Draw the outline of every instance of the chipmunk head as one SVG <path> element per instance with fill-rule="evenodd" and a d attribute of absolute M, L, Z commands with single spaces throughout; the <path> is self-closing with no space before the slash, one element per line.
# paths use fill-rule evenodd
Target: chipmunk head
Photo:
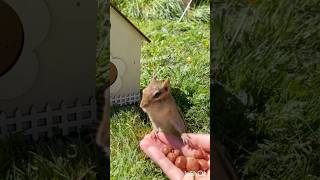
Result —
<path fill-rule="evenodd" d="M 151 105 L 154 103 L 158 102 L 163 99 L 167 97 L 170 93 L 170 81 L 171 80 L 167 79 L 164 81 L 158 81 L 156 75 L 153 75 L 153 76 L 148 86 L 144 89 L 143 90 L 142 101 L 141 99 L 140 107 L 145 111 L 147 107 Z"/>

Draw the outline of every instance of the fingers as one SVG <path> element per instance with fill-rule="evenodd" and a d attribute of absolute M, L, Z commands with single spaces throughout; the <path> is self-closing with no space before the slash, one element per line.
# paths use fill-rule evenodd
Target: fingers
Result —
<path fill-rule="evenodd" d="M 157 147 L 160 148 L 162 147 L 162 143 L 157 140 L 155 140 L 151 134 L 148 134 L 143 138 L 144 139 L 140 141 L 140 148 L 142 149 L 152 145 Z"/>
<path fill-rule="evenodd" d="M 141 148 L 147 156 L 151 158 L 163 171 L 170 179 L 175 179 L 180 180 L 183 178 L 184 174 L 181 170 L 176 167 L 165 155 L 161 152 L 159 147 L 156 146 L 158 145 L 152 144 L 152 142 L 149 138 L 145 138 L 140 142 L 140 146 Z"/>
<path fill-rule="evenodd" d="M 171 161 L 162 154 L 163 158 L 156 159 L 156 161 L 155 161 L 160 167 L 163 171 L 169 178 L 170 179 L 175 180 L 181 180 L 183 178 L 184 174 L 181 170 L 174 165 Z M 152 155 L 153 154 L 155 155 L 158 153 L 154 151 L 153 152 L 152 147 L 150 150 Z"/>
<path fill-rule="evenodd" d="M 210 152 L 210 135 L 208 134 L 196 134 L 188 133 L 187 136 L 189 136 L 189 140 L 190 144 L 191 145 L 197 148 L 201 148 L 206 151 L 209 152 Z M 161 132 L 158 133 L 159 138 L 163 143 L 168 144 L 169 144 L 175 148 L 179 149 L 183 147 L 184 145 L 183 141 L 180 138 L 170 134 L 165 134 Z"/>
<path fill-rule="evenodd" d="M 198 148 L 202 148 L 204 150 L 208 152 L 210 152 L 210 135 L 208 134 L 193 134 L 189 133 L 188 136 L 189 134 L 190 140 L 192 145 Z"/>
<path fill-rule="evenodd" d="M 158 137 L 160 141 L 154 142 L 152 143 L 156 143 L 160 146 L 158 147 L 162 147 L 163 144 L 167 144 L 171 145 L 174 149 L 180 149 L 184 155 L 189 156 L 193 156 L 196 149 L 202 148 L 204 151 L 209 152 L 210 152 L 210 135 L 204 134 L 192 134 L 190 133 L 185 135 L 189 137 L 190 146 L 193 148 L 191 148 L 184 144 L 180 137 L 175 136 L 170 134 L 166 134 L 162 132 L 158 132 Z M 146 135 L 145 138 L 147 138 L 151 135 Z"/>
<path fill-rule="evenodd" d="M 189 156 L 193 156 L 195 149 L 191 149 L 184 145 L 180 138 L 169 134 L 165 134 L 160 131 L 158 134 L 160 141 L 154 141 L 149 133 L 146 135 L 143 140 L 140 141 L 140 147 L 148 157 L 157 164 L 170 179 L 175 179 L 179 180 L 184 179 L 193 179 L 194 177 L 193 175 L 189 173 L 185 174 L 178 168 L 162 153 L 161 149 L 164 144 L 169 144 L 175 148 L 181 149 L 184 155 Z M 199 148 L 201 147 L 204 151 L 210 152 L 210 136 L 203 134 L 188 134 L 193 144 Z M 195 179 L 210 179 L 210 171 L 206 172 L 208 173 L 196 174 Z M 210 159 L 209 161 L 209 167 L 210 165 Z"/>

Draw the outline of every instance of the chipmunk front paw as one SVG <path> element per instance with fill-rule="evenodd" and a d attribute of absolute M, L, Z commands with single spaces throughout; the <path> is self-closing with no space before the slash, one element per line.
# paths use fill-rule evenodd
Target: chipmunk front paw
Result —
<path fill-rule="evenodd" d="M 157 130 L 152 130 L 152 132 L 150 134 L 151 138 L 155 140 L 155 141 L 159 139 L 158 134 L 159 130 L 155 129 Z"/>
<path fill-rule="evenodd" d="M 190 145 L 191 141 L 190 140 L 190 136 L 186 133 L 182 133 L 181 136 L 181 138 L 184 144 L 186 145 Z"/>

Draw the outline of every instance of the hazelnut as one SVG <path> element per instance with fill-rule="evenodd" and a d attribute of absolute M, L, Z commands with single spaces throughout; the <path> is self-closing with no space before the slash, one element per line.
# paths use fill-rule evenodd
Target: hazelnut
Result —
<path fill-rule="evenodd" d="M 178 156 L 175 161 L 175 165 L 180 169 L 183 171 L 187 170 L 186 169 L 186 166 L 187 160 L 185 156 Z"/>
<path fill-rule="evenodd" d="M 199 149 L 195 151 L 194 156 L 196 159 L 200 159 L 204 158 L 204 154 L 202 150 L 200 149 Z"/>
<path fill-rule="evenodd" d="M 195 172 L 199 171 L 200 166 L 197 160 L 193 157 L 187 157 L 187 162 L 186 167 L 187 171 L 195 171 Z"/>
<path fill-rule="evenodd" d="M 166 144 L 163 148 L 162 146 L 162 152 L 166 155 L 170 152 L 172 151 L 172 147 L 171 147 L 167 145 Z"/>
<path fill-rule="evenodd" d="M 170 152 L 169 152 L 167 156 L 167 157 L 173 164 L 175 161 L 175 160 L 177 157 L 174 153 Z"/>
<path fill-rule="evenodd" d="M 207 171 L 209 168 L 208 162 L 207 161 L 203 159 L 199 159 L 198 162 L 200 166 L 200 169 L 203 171 Z"/>
<path fill-rule="evenodd" d="M 208 153 L 202 150 L 204 155 L 204 158 L 202 158 L 208 161 L 210 158 L 210 152 Z"/>
<path fill-rule="evenodd" d="M 176 156 L 178 156 L 182 155 L 180 150 L 178 149 L 174 149 L 173 152 Z"/>
<path fill-rule="evenodd" d="M 204 159 L 208 161 L 209 159 L 210 161 L 210 154 L 206 154 L 204 158 Z"/>

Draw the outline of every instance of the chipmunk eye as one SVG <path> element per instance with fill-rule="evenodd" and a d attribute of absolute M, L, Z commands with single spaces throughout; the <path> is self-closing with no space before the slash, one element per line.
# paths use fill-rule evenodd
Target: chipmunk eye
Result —
<path fill-rule="evenodd" d="M 159 92 L 158 90 L 154 95 L 153 97 L 156 98 L 158 98 L 161 94 L 160 90 Z"/>

